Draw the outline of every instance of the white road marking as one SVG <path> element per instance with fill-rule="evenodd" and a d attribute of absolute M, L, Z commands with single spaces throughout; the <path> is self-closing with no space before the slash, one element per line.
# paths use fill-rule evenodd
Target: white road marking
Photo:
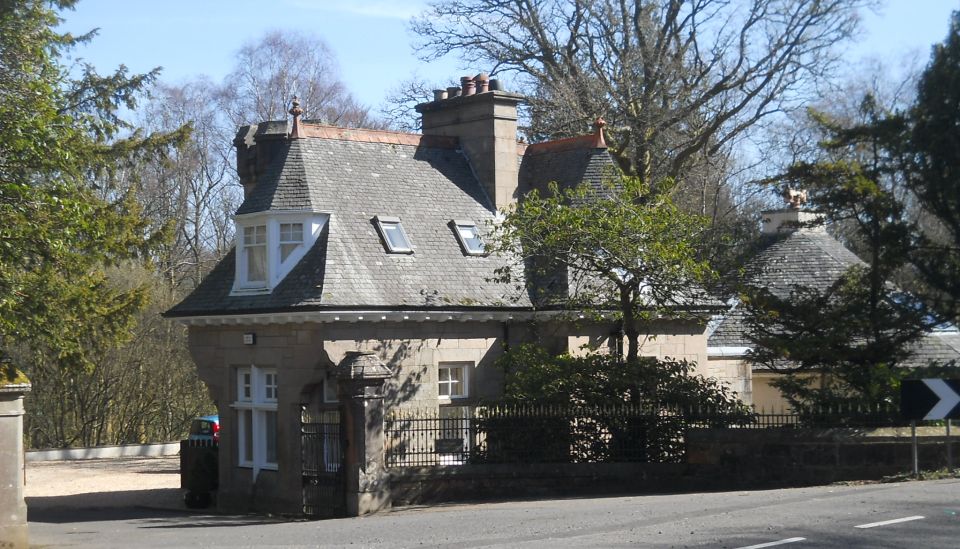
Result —
<path fill-rule="evenodd" d="M 865 524 L 855 526 L 855 528 L 863 529 L 900 523 L 911 521 L 924 519 L 924 516 L 912 516 L 884 521 Z"/>
<path fill-rule="evenodd" d="M 777 541 L 742 547 L 736 549 L 758 549 L 793 543 L 805 540 L 807 538 L 799 537 L 795 537 Z"/>

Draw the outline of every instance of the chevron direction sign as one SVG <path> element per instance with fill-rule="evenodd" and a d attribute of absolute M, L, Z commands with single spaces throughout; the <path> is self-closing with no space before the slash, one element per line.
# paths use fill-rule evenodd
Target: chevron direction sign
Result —
<path fill-rule="evenodd" d="M 925 379 L 921 380 L 902 380 L 901 385 L 901 414 L 905 419 L 916 420 L 929 420 L 952 419 L 960 418 L 960 380 Z"/>

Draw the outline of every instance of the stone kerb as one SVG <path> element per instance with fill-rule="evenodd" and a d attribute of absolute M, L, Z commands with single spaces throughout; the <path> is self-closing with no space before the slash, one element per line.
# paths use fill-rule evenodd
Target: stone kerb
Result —
<path fill-rule="evenodd" d="M 346 353 L 338 368 L 339 393 L 344 412 L 341 425 L 346 434 L 345 456 L 343 465 L 346 485 L 346 508 L 348 516 L 359 516 L 390 508 L 392 504 L 384 455 L 384 399 L 383 388 L 386 380 L 392 376 L 390 369 L 372 352 L 351 351 Z"/>
<path fill-rule="evenodd" d="M 1 361 L 0 366 L 0 485 L 5 487 L 0 493 L 0 547 L 7 549 L 28 548 L 27 508 L 24 500 L 23 401 L 25 394 L 31 390 L 30 381 L 7 361 Z"/>

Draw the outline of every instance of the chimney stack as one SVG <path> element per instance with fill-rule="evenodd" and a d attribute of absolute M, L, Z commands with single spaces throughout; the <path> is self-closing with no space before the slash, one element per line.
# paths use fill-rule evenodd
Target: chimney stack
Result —
<path fill-rule="evenodd" d="M 476 174 L 496 209 L 502 209 L 517 200 L 519 164 L 517 149 L 517 106 L 524 99 L 521 95 L 502 91 L 498 80 L 490 80 L 486 73 L 461 77 L 461 87 L 447 88 L 446 98 L 439 98 L 443 94 L 435 93 L 433 101 L 417 105 L 416 109 L 422 116 L 422 130 L 424 135 L 432 135 L 457 137 Z"/>
<path fill-rule="evenodd" d="M 791 232 L 801 229 L 826 230 L 822 223 L 823 214 L 802 209 L 807 200 L 807 194 L 805 190 L 797 190 L 787 187 L 781 194 L 786 203 L 785 208 L 777 210 L 770 210 L 761 212 L 762 218 L 761 234 L 770 235 Z"/>

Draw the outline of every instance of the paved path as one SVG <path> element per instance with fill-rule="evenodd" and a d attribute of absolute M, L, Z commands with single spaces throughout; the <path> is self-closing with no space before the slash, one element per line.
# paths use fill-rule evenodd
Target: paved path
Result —
<path fill-rule="evenodd" d="M 264 517 L 190 513 L 178 505 L 157 505 L 178 492 L 175 461 L 126 460 L 116 472 L 106 463 L 82 463 L 56 474 L 56 466 L 44 465 L 45 473 L 28 470 L 28 494 L 50 481 L 74 492 L 62 495 L 29 496 L 31 543 L 43 547 L 227 547 L 233 549 L 249 547 L 548 547 L 552 548 L 613 547 L 810 548 L 954 548 L 960 546 L 960 482 L 956 479 L 907 483 L 830 486 L 782 490 L 527 501 L 412 507 L 370 517 L 321 521 L 285 521 Z M 104 494 L 103 478 L 115 478 L 116 485 L 129 487 L 148 482 L 159 484 L 159 488 L 123 490 L 118 494 Z M 101 488 L 89 492 L 83 486 Z"/>

